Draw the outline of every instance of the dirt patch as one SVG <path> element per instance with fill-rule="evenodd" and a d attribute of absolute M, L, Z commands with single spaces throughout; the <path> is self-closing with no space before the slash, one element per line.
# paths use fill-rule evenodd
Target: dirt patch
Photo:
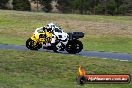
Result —
<path fill-rule="evenodd" d="M 63 19 L 55 21 L 55 23 L 60 24 L 61 27 L 64 28 L 65 31 L 82 31 L 86 33 L 86 34 L 95 35 L 117 35 L 128 36 L 132 36 L 132 25 L 130 24 L 123 24 L 113 23 L 107 22 L 109 23 L 104 22 L 106 23 L 102 22 L 96 22 L 84 21 L 68 20 L 61 20 Z"/>

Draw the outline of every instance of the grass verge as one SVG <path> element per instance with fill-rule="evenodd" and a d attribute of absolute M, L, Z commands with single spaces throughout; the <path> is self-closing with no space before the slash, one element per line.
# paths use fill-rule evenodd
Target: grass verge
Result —
<path fill-rule="evenodd" d="M 132 83 L 128 84 L 88 84 L 83 86 L 77 85 L 75 78 L 76 78 L 77 69 L 81 64 L 86 70 L 88 75 L 89 74 L 131 74 L 132 76 L 132 62 L 130 61 L 128 62 L 115 60 L 107 59 L 91 58 L 78 56 L 72 55 L 67 55 L 54 53 L 42 52 L 28 51 L 24 51 L 4 50 L 0 50 L 0 88 L 98 88 L 130 88 L 132 85 Z"/>

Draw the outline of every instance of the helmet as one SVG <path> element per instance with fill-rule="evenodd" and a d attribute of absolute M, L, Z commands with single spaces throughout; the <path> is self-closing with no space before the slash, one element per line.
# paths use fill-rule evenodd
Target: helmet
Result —
<path fill-rule="evenodd" d="M 45 27 L 47 28 L 47 32 L 51 32 L 55 27 L 55 25 L 56 24 L 50 23 Z"/>
<path fill-rule="evenodd" d="M 50 22 L 47 26 L 47 27 L 54 28 L 55 28 L 55 24 L 51 23 Z"/>

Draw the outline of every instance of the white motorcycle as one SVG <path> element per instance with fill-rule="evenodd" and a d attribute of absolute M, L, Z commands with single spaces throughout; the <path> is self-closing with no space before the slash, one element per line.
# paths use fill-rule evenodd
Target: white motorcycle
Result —
<path fill-rule="evenodd" d="M 69 53 L 71 53 L 75 54 L 81 52 L 83 48 L 83 44 L 82 43 L 79 39 L 79 38 L 83 38 L 84 37 L 84 33 L 82 32 L 74 32 L 68 33 L 64 32 L 61 28 L 55 27 L 53 30 L 52 37 L 51 46 L 46 47 L 42 47 L 45 49 L 49 49 L 55 51 L 53 52 L 66 51 Z"/>

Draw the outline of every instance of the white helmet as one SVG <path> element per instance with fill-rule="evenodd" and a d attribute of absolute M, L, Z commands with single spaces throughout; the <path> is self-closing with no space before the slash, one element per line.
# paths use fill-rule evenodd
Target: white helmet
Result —
<path fill-rule="evenodd" d="M 55 28 L 56 27 L 55 24 L 51 23 L 50 22 L 47 26 L 47 28 Z"/>

